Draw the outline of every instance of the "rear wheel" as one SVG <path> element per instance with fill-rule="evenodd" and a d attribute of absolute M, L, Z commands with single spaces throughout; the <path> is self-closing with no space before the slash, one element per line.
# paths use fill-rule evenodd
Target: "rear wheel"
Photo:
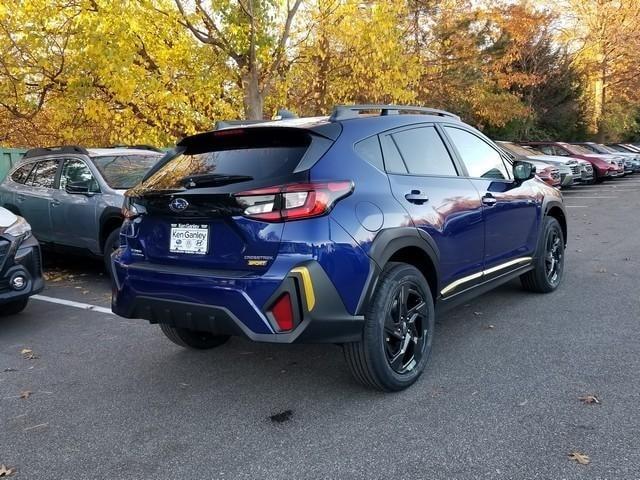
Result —
<path fill-rule="evenodd" d="M 564 236 L 558 220 L 552 217 L 545 217 L 543 227 L 543 242 L 539 247 L 534 269 L 520 276 L 523 287 L 527 290 L 539 293 L 548 293 L 554 291 L 559 285 L 562 279 L 564 268 Z"/>
<path fill-rule="evenodd" d="M 28 303 L 28 298 L 23 298 L 25 299 L 16 300 L 0 305 L 0 315 L 11 315 L 19 313 L 23 311 L 26 307 Z"/>
<path fill-rule="evenodd" d="M 385 268 L 365 316 L 365 323 L 362 341 L 342 345 L 346 361 L 354 377 L 365 386 L 384 391 L 398 391 L 408 387 L 416 381 L 425 369 L 430 358 L 435 321 L 433 300 L 429 286 L 421 272 L 411 265 L 399 263 L 389 263 Z"/>
<path fill-rule="evenodd" d="M 165 324 L 160 324 L 160 328 L 167 338 L 176 344 L 184 348 L 201 349 L 209 349 L 217 347 L 225 343 L 229 340 L 230 336 L 224 335 L 215 335 L 211 333 L 175 327 Z"/>

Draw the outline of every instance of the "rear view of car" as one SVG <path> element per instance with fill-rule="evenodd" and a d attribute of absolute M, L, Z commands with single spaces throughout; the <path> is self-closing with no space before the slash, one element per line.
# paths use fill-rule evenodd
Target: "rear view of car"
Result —
<path fill-rule="evenodd" d="M 44 286 L 42 273 L 40 248 L 36 239 L 32 236 L 30 225 L 22 218 L 1 207 L 0 208 L 0 315 L 5 315 L 18 313 L 26 307 L 30 296 L 40 292 Z"/>
<path fill-rule="evenodd" d="M 271 341 L 292 341 L 290 332 L 303 321 L 300 304 L 304 303 L 308 323 L 316 315 L 328 323 L 317 321 L 294 333 L 321 341 L 337 341 L 348 336 L 350 331 L 335 334 L 326 326 L 332 322 L 350 318 L 340 301 L 317 303 L 308 288 L 303 296 L 299 289 L 309 284 L 310 270 L 314 271 L 314 290 L 327 298 L 339 299 L 335 289 L 315 263 L 298 267 L 301 261 L 312 258 L 320 249 L 340 247 L 331 242 L 344 239 L 345 234 L 325 216 L 335 203 L 351 193 L 353 186 L 350 181 L 311 182 L 308 169 L 330 147 L 332 131 L 317 133 L 312 129 L 260 127 L 217 131 L 191 137 L 181 143 L 175 156 L 155 169 L 141 185 L 129 191 L 124 213 L 126 220 L 121 233 L 130 247 L 116 255 L 116 299 L 113 311 L 127 317 L 142 317 L 161 324 L 172 340 L 177 338 L 171 327 L 188 327 L 200 331 L 244 334 L 255 341 L 269 335 Z M 167 282 L 187 285 L 189 290 L 162 294 L 167 302 L 157 300 L 158 293 L 166 288 Z M 215 307 L 203 308 L 213 296 L 218 301 Z M 149 277 L 147 268 L 153 265 L 157 272 Z M 284 220 L 306 220 L 287 224 Z M 264 313 L 258 306 L 268 306 Z"/>

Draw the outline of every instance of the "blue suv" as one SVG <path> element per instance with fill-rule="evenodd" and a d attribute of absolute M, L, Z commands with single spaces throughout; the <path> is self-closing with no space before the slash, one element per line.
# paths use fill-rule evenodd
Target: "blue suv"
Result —
<path fill-rule="evenodd" d="M 518 276 L 526 290 L 546 293 L 557 289 L 562 279 L 567 231 L 566 216 L 561 194 L 535 177 L 535 167 L 525 162 L 512 161 L 490 140 L 451 113 L 425 108 L 381 105 L 337 106 L 330 117 L 289 119 L 227 128 L 187 137 L 146 175 L 142 182 L 127 192 L 119 249 L 113 254 L 114 278 L 112 309 L 118 315 L 157 322 L 168 338 L 180 346 L 203 349 L 219 346 L 236 334 L 254 341 L 280 343 L 325 342 L 343 345 L 346 361 L 358 381 L 385 392 L 403 389 L 415 382 L 427 365 L 432 347 L 435 314 Z"/>

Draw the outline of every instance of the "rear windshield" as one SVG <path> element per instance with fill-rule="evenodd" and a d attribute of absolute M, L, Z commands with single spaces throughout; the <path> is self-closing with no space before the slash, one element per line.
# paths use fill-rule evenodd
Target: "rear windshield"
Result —
<path fill-rule="evenodd" d="M 221 179 L 237 177 L 236 181 L 262 180 L 272 178 L 276 179 L 290 174 L 300 162 L 311 142 L 308 134 L 290 132 L 256 132 L 264 128 L 254 131 L 224 131 L 212 132 L 187 139 L 178 148 L 177 154 L 135 189 L 132 195 L 139 195 L 152 191 L 180 191 L 186 189 L 188 185 L 213 186 L 223 183 Z M 195 179 L 191 185 L 188 179 Z"/>
<path fill-rule="evenodd" d="M 140 182 L 145 175 L 162 156 L 158 154 L 141 155 L 139 154 L 131 154 L 129 155 L 106 156 L 92 157 L 93 162 L 100 171 L 105 180 L 110 187 L 114 189 L 128 189 Z"/>

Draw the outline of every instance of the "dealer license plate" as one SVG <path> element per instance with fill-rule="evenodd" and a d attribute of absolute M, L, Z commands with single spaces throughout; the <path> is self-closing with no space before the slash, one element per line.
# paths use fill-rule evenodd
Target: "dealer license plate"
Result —
<path fill-rule="evenodd" d="M 171 224 L 170 241 L 170 252 L 175 253 L 179 253 L 198 254 L 203 255 L 208 253 L 209 241 L 209 229 L 207 225 L 189 224 Z"/>

